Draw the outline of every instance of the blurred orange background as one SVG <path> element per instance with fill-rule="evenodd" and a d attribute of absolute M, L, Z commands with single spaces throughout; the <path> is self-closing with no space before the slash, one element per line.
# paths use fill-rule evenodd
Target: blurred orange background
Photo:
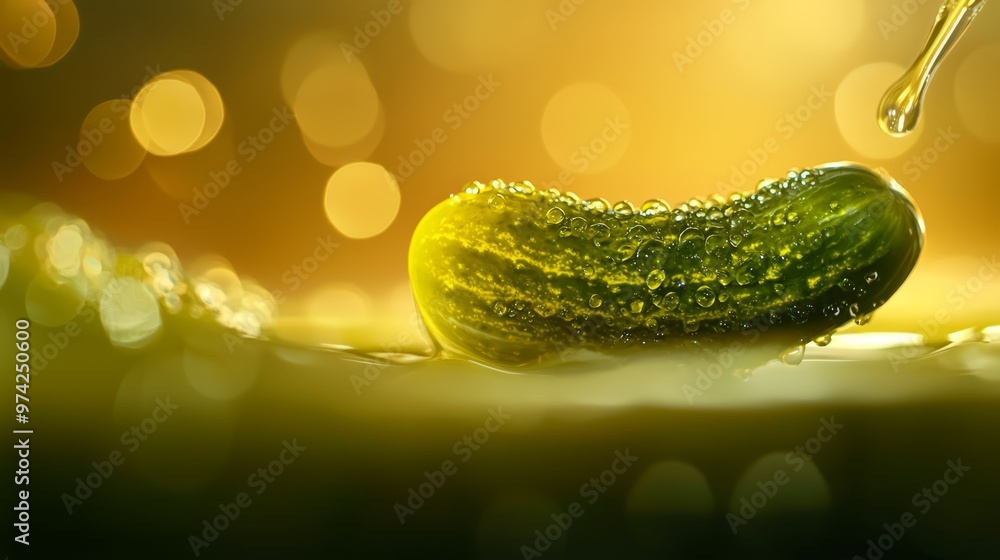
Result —
<path fill-rule="evenodd" d="M 938 73 L 927 97 L 921 127 L 905 139 L 892 139 L 877 130 L 875 111 L 884 89 L 910 65 L 925 40 L 939 6 L 915 0 L 717 0 L 697 3 L 577 0 L 368 0 L 352 2 L 92 2 L 9 0 L 0 10 L 4 65 L 0 65 L 0 188 L 55 202 L 129 249 L 154 240 L 166 242 L 187 262 L 207 253 L 223 255 L 240 274 L 297 299 L 333 284 L 354 295 L 330 304 L 329 313 L 364 313 L 366 301 L 406 297 L 406 261 L 410 235 L 423 213 L 471 180 L 522 180 L 614 201 L 662 198 L 673 205 L 693 197 L 753 188 L 757 180 L 825 162 L 848 160 L 886 169 L 915 197 L 928 228 L 924 255 L 911 279 L 868 328 L 915 330 L 943 311 L 948 329 L 995 323 L 1000 307 L 1000 271 L 995 270 L 1000 224 L 993 166 L 1000 147 L 1000 111 L 992 101 L 1000 87 L 1000 12 L 987 7 Z M 326 251 L 310 273 L 292 272 Z"/>

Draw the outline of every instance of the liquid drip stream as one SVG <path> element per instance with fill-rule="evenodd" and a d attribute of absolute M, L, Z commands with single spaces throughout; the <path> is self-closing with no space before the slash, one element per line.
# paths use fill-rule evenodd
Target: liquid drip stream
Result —
<path fill-rule="evenodd" d="M 947 0 L 941 8 L 924 47 L 913 64 L 898 81 L 891 86 L 882 98 L 878 111 L 878 120 L 880 128 L 889 135 L 896 137 L 902 137 L 913 131 L 919 121 L 922 103 L 929 85 L 937 68 L 959 41 L 987 1 L 985 0 Z"/>

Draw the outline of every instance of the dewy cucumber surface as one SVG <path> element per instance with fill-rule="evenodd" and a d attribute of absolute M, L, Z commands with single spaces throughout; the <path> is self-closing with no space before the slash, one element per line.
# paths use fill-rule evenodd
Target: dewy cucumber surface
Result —
<path fill-rule="evenodd" d="M 503 366 L 534 364 L 573 349 L 615 353 L 636 349 L 723 344 L 728 340 L 759 341 L 790 348 L 826 336 L 849 321 L 862 323 L 897 290 L 915 265 L 923 242 L 923 222 L 912 200 L 892 179 L 855 164 L 839 163 L 788 174 L 784 179 L 762 181 L 755 192 L 690 201 L 672 209 L 662 201 L 649 201 L 637 209 L 627 202 L 612 205 L 603 199 L 583 201 L 571 193 L 537 190 L 527 183 L 472 183 L 431 210 L 418 225 L 410 247 L 409 270 L 415 297 L 428 331 L 446 354 Z"/>

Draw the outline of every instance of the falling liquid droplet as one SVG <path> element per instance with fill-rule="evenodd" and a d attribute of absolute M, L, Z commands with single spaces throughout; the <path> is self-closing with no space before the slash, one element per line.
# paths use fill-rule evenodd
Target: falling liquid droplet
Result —
<path fill-rule="evenodd" d="M 659 288 L 662 284 L 666 277 L 664 272 L 661 270 L 655 270 L 650 272 L 646 280 L 647 287 L 651 290 L 655 290 Z"/>
<path fill-rule="evenodd" d="M 565 212 L 561 208 L 557 207 L 553 207 L 547 212 L 546 216 L 548 224 L 557 225 L 563 222 L 565 218 Z"/>
<path fill-rule="evenodd" d="M 817 346 L 822 347 L 828 346 L 832 341 L 832 335 L 828 334 L 822 336 L 815 339 L 814 342 Z"/>
<path fill-rule="evenodd" d="M 590 297 L 589 301 L 589 305 L 593 308 L 599 308 L 603 302 L 602 298 L 599 295 L 595 294 Z"/>
<path fill-rule="evenodd" d="M 888 88 L 880 103 L 877 116 L 880 128 L 886 133 L 895 137 L 902 137 L 913 131 L 919 120 L 922 103 L 928 87 L 939 65 L 958 42 L 976 16 L 985 4 L 987 0 L 947 0 L 941 8 L 924 47 L 914 63 L 899 80 Z"/>
<path fill-rule="evenodd" d="M 800 345 L 791 349 L 790 349 L 781 355 L 781 359 L 784 364 L 790 366 L 797 366 L 802 363 L 805 355 L 805 345 Z"/>
<path fill-rule="evenodd" d="M 864 326 L 870 323 L 874 316 L 874 313 L 868 313 L 855 317 L 855 323 L 860 326 Z"/>

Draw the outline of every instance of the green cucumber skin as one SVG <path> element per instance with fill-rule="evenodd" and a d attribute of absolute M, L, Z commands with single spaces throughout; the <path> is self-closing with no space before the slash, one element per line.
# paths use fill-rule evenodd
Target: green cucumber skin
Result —
<path fill-rule="evenodd" d="M 573 348 L 612 353 L 637 348 L 745 340 L 748 333 L 789 348 L 820 337 L 882 305 L 901 285 L 915 264 L 923 243 L 923 223 L 913 203 L 901 188 L 868 169 L 855 164 L 831 164 L 762 184 L 755 193 L 693 202 L 672 210 L 652 203 L 630 213 L 629 206 L 581 202 L 574 195 L 535 190 L 527 184 L 475 183 L 432 209 L 418 225 L 411 244 L 409 270 L 418 307 L 431 336 L 449 354 L 491 364 L 512 366 L 536 363 Z M 648 280 L 654 270 L 664 271 L 661 286 Z"/>

